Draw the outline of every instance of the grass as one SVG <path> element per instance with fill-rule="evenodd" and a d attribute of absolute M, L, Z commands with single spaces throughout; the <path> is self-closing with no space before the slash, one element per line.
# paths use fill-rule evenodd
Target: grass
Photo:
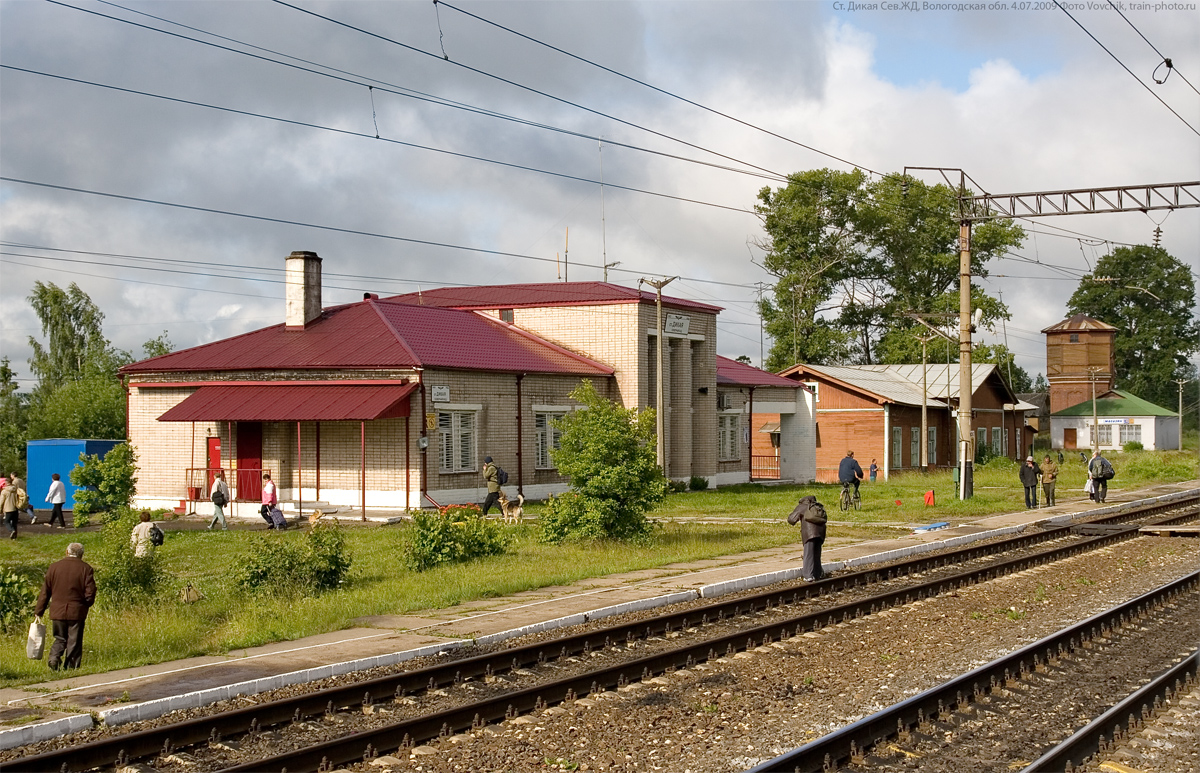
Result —
<path fill-rule="evenodd" d="M 799 497 L 812 492 L 823 502 L 835 503 L 839 488 L 831 485 L 783 486 L 745 485 L 672 495 L 652 514 L 657 526 L 646 544 L 603 542 L 554 546 L 539 543 L 534 524 L 513 527 L 514 545 L 507 555 L 415 573 L 403 568 L 401 557 L 410 532 L 405 526 L 347 527 L 345 537 L 354 562 L 349 581 L 338 591 L 313 598 L 296 598 L 289 594 L 248 596 L 234 586 L 234 565 L 265 539 L 304 539 L 301 533 L 171 531 L 160 553 L 170 580 L 155 599 L 132 607 L 102 595 L 88 620 L 83 673 L 105 671 L 206 654 L 215 654 L 347 628 L 360 616 L 405 614 L 594 577 L 789 545 L 799 552 L 800 532 L 783 521 Z M 952 498 L 949 473 L 897 475 L 891 481 L 863 484 L 863 510 L 844 513 L 831 509 L 829 537 L 866 539 L 897 535 L 885 522 L 923 523 L 961 520 L 1024 507 L 1015 463 L 996 461 L 976 472 L 974 498 L 963 503 Z M 69 541 L 82 541 L 89 557 L 99 555 L 100 534 L 93 532 L 25 534 L 18 541 L 0 540 L 0 570 L 13 571 L 37 587 L 48 564 L 61 557 Z M 1113 455 L 1117 474 L 1110 491 L 1197 477 L 1196 456 L 1188 454 L 1139 452 Z M 0 687 L 32 683 L 52 677 L 44 661 L 30 661 L 23 655 L 25 625 L 0 638 Z M 1068 459 L 1059 485 L 1060 501 L 1082 498 L 1083 466 Z M 177 593 L 189 581 L 206 596 L 195 604 L 180 604 Z M 937 505 L 926 509 L 921 495 L 932 487 L 937 493 Z M 718 517 L 732 519 L 722 523 L 697 523 L 692 520 Z"/>

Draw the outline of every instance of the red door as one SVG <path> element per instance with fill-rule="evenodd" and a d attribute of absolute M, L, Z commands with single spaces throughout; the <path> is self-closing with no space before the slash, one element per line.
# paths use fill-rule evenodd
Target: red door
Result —
<path fill-rule="evenodd" d="M 209 436 L 207 440 L 207 480 L 208 490 L 210 490 L 215 476 L 215 471 L 221 467 L 221 438 Z"/>
<path fill-rule="evenodd" d="M 262 491 L 262 424 L 258 422 L 237 422 L 237 499 L 244 501 L 260 501 Z"/>

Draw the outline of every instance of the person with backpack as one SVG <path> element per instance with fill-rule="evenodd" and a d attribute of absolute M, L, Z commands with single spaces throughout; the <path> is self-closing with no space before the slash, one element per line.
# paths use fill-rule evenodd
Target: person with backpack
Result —
<path fill-rule="evenodd" d="M 223 531 L 228 529 L 223 508 L 230 500 L 230 491 L 222 470 L 217 469 L 214 474 L 214 478 L 210 491 L 210 499 L 214 507 L 214 515 L 212 520 L 206 530 L 211 530 L 219 522 Z"/>
<path fill-rule="evenodd" d="M 507 473 L 495 464 L 491 456 L 485 456 L 484 460 L 485 464 L 483 474 L 487 487 L 488 492 L 482 506 L 482 513 L 485 517 L 492 506 L 499 505 L 502 485 L 507 482 Z"/>
<path fill-rule="evenodd" d="M 17 504 L 18 514 L 28 512 L 31 525 L 37 523 L 36 513 L 29 499 L 27 489 L 25 482 L 13 473 L 12 482 L 17 491 L 18 500 Z"/>
<path fill-rule="evenodd" d="M 133 529 L 131 535 L 131 544 L 134 549 L 134 555 L 138 558 L 143 558 L 149 556 L 153 548 L 163 544 L 164 536 L 160 528 L 151 521 L 151 515 L 149 511 L 143 510 L 139 516 L 140 521 Z"/>
<path fill-rule="evenodd" d="M 19 511 L 18 502 L 18 489 L 13 483 L 14 476 L 10 474 L 5 479 L 5 486 L 0 489 L 0 508 L 6 525 L 9 530 L 9 539 L 17 539 Z"/>
<path fill-rule="evenodd" d="M 1098 449 L 1093 454 L 1088 466 L 1089 476 L 1093 484 L 1092 499 L 1102 503 L 1106 501 L 1108 483 L 1116 474 L 1109 460 L 1103 457 Z"/>

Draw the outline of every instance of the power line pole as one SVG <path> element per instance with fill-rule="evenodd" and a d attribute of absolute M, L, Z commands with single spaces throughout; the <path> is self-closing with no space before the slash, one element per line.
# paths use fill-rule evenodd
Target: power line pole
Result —
<path fill-rule="evenodd" d="M 922 470 L 927 470 L 929 462 L 928 455 L 928 428 L 927 407 L 928 399 L 927 376 L 927 343 L 934 339 L 933 335 L 917 336 L 922 346 L 922 391 L 920 465 Z"/>
<path fill-rule="evenodd" d="M 1092 452 L 1099 451 L 1098 419 L 1096 397 L 1096 376 L 1102 369 L 1097 366 L 1090 366 L 1088 370 L 1091 383 L 1092 400 L 1092 413 L 1093 417 L 1092 430 Z"/>
<path fill-rule="evenodd" d="M 1177 450 L 1182 451 L 1183 417 L 1183 386 L 1191 380 L 1185 379 L 1183 380 L 1175 380 L 1178 386 L 1178 445 Z"/>
<path fill-rule="evenodd" d="M 657 464 L 663 472 L 664 476 L 668 475 L 665 456 L 665 416 L 663 362 L 663 350 L 662 288 L 679 277 L 677 276 L 666 279 L 656 281 L 643 278 L 639 280 L 639 287 L 643 282 L 656 288 L 656 360 L 657 364 L 656 377 L 656 431 L 657 437 L 656 450 Z"/>

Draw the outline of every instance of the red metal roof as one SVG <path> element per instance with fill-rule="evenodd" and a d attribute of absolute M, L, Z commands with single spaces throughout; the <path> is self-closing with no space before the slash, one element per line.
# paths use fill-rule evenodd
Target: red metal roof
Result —
<path fill-rule="evenodd" d="M 410 412 L 410 395 L 418 386 L 410 382 L 384 386 L 344 386 L 289 384 L 244 386 L 232 385 L 204 386 L 159 417 L 158 421 L 315 421 L 370 420 L 408 416 Z"/>
<path fill-rule="evenodd" d="M 717 384 L 723 384 L 745 386 L 764 386 L 788 388 L 794 389 L 801 386 L 798 382 L 732 359 L 717 355 L 716 360 Z"/>
<path fill-rule="evenodd" d="M 416 305 L 445 307 L 463 309 L 486 309 L 639 303 L 655 303 L 655 293 L 603 282 L 556 282 L 550 283 L 519 284 L 453 288 L 442 288 L 396 296 L 388 299 Z M 663 296 L 663 306 L 693 310 L 716 314 L 721 311 L 721 307 L 670 296 Z"/>
<path fill-rule="evenodd" d="M 322 318 L 303 329 L 286 329 L 283 324 L 137 362 L 121 369 L 124 374 L 209 371 L 413 368 L 439 368 L 586 375 L 611 375 L 614 370 L 500 321 L 475 312 L 428 306 L 413 306 L 396 301 L 373 299 L 324 310 Z"/>

